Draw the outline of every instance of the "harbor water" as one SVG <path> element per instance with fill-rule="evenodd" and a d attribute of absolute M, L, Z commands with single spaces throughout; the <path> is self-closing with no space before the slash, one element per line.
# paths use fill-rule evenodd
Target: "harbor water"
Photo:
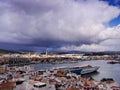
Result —
<path fill-rule="evenodd" d="M 90 61 L 81 61 L 73 63 L 69 63 L 59 64 L 35 64 L 34 66 L 35 70 L 48 69 L 54 68 L 57 67 L 65 67 L 80 66 L 88 65 L 95 66 L 100 66 L 100 67 L 97 72 L 90 74 L 88 74 L 84 77 L 88 77 L 91 76 L 95 79 L 97 80 L 101 80 L 103 78 L 113 78 L 118 84 L 119 86 L 120 84 L 120 64 L 107 64 L 108 61 L 102 60 L 92 60 Z"/>

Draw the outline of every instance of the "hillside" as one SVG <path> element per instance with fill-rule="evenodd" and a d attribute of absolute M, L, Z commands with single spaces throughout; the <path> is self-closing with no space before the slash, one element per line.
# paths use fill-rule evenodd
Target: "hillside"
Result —
<path fill-rule="evenodd" d="M 5 54 L 12 53 L 10 54 L 15 53 L 20 53 L 20 52 L 8 50 L 2 49 L 0 49 L 0 54 Z"/>

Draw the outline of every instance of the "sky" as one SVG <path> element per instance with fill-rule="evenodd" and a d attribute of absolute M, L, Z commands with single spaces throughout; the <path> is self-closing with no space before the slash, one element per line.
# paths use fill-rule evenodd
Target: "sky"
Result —
<path fill-rule="evenodd" d="M 120 51 L 120 0 L 0 0 L 0 48 L 14 50 L 26 50 L 41 51 L 48 50 L 53 51 L 57 50 L 58 51 L 70 51 L 74 50 L 79 51 Z"/>

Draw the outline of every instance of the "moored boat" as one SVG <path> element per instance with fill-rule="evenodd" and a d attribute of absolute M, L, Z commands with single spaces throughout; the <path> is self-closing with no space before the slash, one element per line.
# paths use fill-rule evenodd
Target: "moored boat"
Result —
<path fill-rule="evenodd" d="M 119 61 L 110 61 L 106 63 L 110 64 L 115 64 L 120 63 Z"/>
<path fill-rule="evenodd" d="M 73 67 L 73 69 L 70 69 L 70 72 L 78 74 L 86 74 L 94 72 L 98 70 L 99 68 L 99 66 L 95 66 L 93 67 L 89 65 L 85 66 L 79 67 Z"/>
<path fill-rule="evenodd" d="M 46 85 L 46 83 L 38 82 L 39 83 L 35 83 L 34 86 L 34 87 L 39 88 L 47 86 Z"/>
<path fill-rule="evenodd" d="M 20 79 L 16 80 L 16 85 L 22 84 L 25 80 L 24 78 L 18 78 Z"/>
<path fill-rule="evenodd" d="M 98 70 L 99 68 L 99 66 L 93 66 L 95 67 L 88 65 L 84 65 L 86 66 L 80 66 L 70 67 L 58 68 L 58 69 L 67 71 L 72 73 L 79 74 L 86 74 L 94 72 Z"/>

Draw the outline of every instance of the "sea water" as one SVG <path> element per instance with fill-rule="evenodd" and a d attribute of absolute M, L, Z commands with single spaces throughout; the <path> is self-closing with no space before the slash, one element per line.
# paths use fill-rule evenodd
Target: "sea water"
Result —
<path fill-rule="evenodd" d="M 89 74 L 85 75 L 88 77 L 91 76 L 95 79 L 99 81 L 103 78 L 113 78 L 120 86 L 120 64 L 107 64 L 108 61 L 106 60 L 91 60 L 89 61 L 79 61 L 75 63 L 70 63 L 56 64 L 35 64 L 34 66 L 35 70 L 45 69 L 49 69 L 57 67 L 65 67 L 80 66 L 87 65 L 96 66 L 100 66 L 100 67 L 96 73 Z"/>

